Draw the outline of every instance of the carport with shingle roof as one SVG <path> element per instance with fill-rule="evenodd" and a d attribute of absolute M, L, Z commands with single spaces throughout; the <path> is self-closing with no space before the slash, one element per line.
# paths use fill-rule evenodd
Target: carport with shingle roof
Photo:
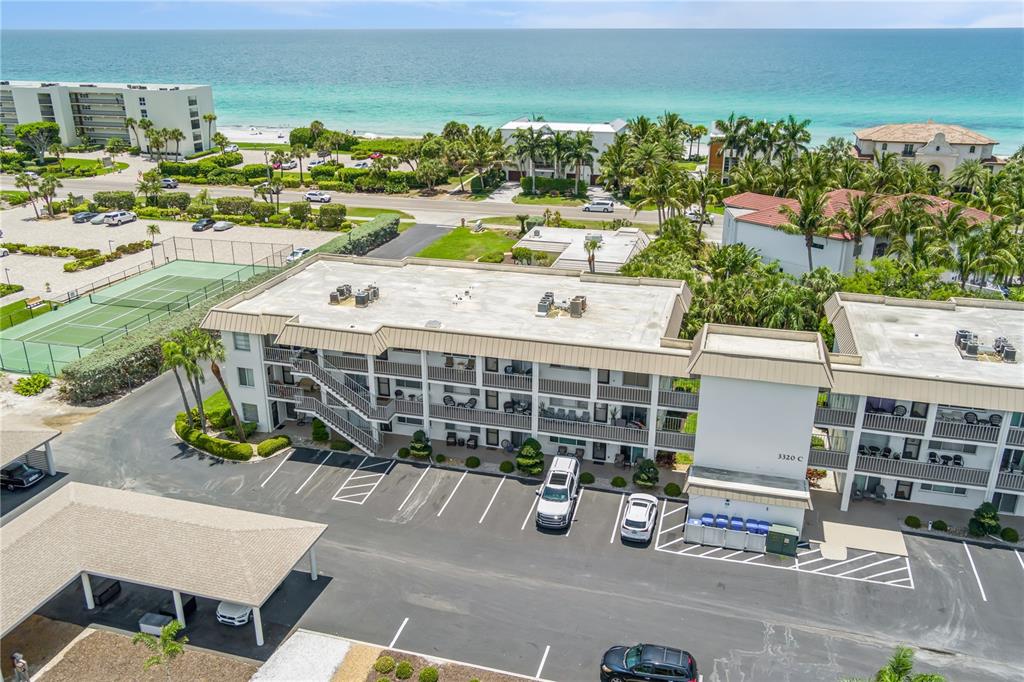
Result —
<path fill-rule="evenodd" d="M 76 579 L 81 579 L 88 609 L 94 608 L 90 575 L 135 583 L 172 592 L 178 619 L 185 624 L 181 593 L 252 606 L 257 645 L 264 644 L 260 608 L 304 556 L 309 558 L 312 581 L 317 579 L 314 545 L 328 526 L 317 523 L 73 482 L 65 485 L 3 525 L 0 542 L 0 636 L 6 634 Z"/>
<path fill-rule="evenodd" d="M 23 457 L 30 459 L 34 453 L 41 452 L 45 457 L 45 469 L 50 476 L 56 475 L 50 442 L 62 433 L 59 430 L 6 424 L 0 431 L 0 467 L 5 467 L 12 462 Z"/>

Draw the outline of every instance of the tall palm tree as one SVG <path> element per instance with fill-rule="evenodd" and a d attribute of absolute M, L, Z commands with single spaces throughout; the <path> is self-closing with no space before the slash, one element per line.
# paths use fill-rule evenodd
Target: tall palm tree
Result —
<path fill-rule="evenodd" d="M 512 137 L 512 149 L 517 158 L 524 159 L 529 164 L 531 183 L 531 193 L 536 194 L 536 161 L 544 155 L 547 145 L 547 140 L 544 134 L 540 129 L 531 126 L 516 130 Z"/>
<path fill-rule="evenodd" d="M 801 235 L 804 239 L 808 262 L 808 271 L 814 271 L 813 258 L 814 237 L 826 237 L 831 233 L 834 219 L 825 215 L 827 196 L 822 189 L 814 187 L 803 187 L 796 192 L 796 199 L 799 207 L 795 210 L 789 206 L 782 206 L 781 210 L 789 220 L 779 227 L 787 233 Z"/>
<path fill-rule="evenodd" d="M 930 225 L 931 221 L 926 209 L 931 206 L 931 201 L 920 195 L 905 195 L 900 198 L 894 207 L 889 208 L 885 213 L 882 224 L 876 227 L 875 232 L 877 236 L 882 236 L 889 239 L 888 253 L 899 260 L 907 257 L 910 253 L 915 234 L 921 227 Z"/>
<path fill-rule="evenodd" d="M 666 210 L 676 210 L 682 208 L 680 197 L 683 192 L 682 179 L 676 172 L 673 167 L 666 164 L 661 164 L 654 167 L 650 173 L 641 176 L 637 179 L 634 189 L 641 199 L 635 206 L 635 211 L 647 208 L 653 207 L 657 210 L 659 233 L 666 218 Z"/>
<path fill-rule="evenodd" d="M 180 143 L 186 139 L 185 134 L 180 129 L 174 128 L 167 131 L 167 141 L 175 143 L 175 159 L 180 158 Z"/>
<path fill-rule="evenodd" d="M 703 173 L 689 181 L 693 200 L 698 204 L 699 212 L 702 219 L 697 231 L 698 238 L 702 238 L 703 217 L 707 214 L 708 205 L 721 201 L 723 197 L 728 191 L 722 184 L 717 173 Z"/>
<path fill-rule="evenodd" d="M 859 259 L 862 251 L 863 241 L 866 237 L 871 236 L 882 223 L 883 219 L 878 207 L 878 201 L 874 193 L 855 194 L 849 193 L 848 198 L 848 206 L 837 217 L 837 221 L 844 231 L 854 243 L 853 256 L 854 260 Z"/>
<path fill-rule="evenodd" d="M 874 154 L 874 169 L 872 183 L 875 192 L 882 193 L 893 190 L 899 184 L 899 176 L 901 171 L 899 158 L 895 153 L 887 152 L 881 152 L 876 150 Z"/>
<path fill-rule="evenodd" d="M 49 146 L 48 151 L 57 158 L 60 169 L 63 170 L 63 159 L 67 149 L 61 142 L 55 142 Z"/>
<path fill-rule="evenodd" d="M 594 155 L 598 152 L 593 143 L 593 135 L 588 132 L 579 131 L 572 137 L 569 149 L 566 151 L 566 161 L 575 164 L 575 179 L 574 188 L 576 195 L 580 194 L 579 185 L 583 167 L 593 168 Z"/>
<path fill-rule="evenodd" d="M 983 176 L 990 171 L 981 164 L 980 160 L 972 159 L 963 162 L 954 169 L 949 178 L 949 182 L 953 189 L 968 196 L 971 195 L 980 183 Z"/>
<path fill-rule="evenodd" d="M 658 119 L 657 125 L 658 131 L 664 139 L 673 139 L 682 142 L 688 140 L 689 126 L 677 113 L 665 111 Z"/>
<path fill-rule="evenodd" d="M 482 192 L 485 188 L 485 174 L 502 164 L 506 156 L 504 145 L 499 132 L 478 125 L 473 128 L 466 143 L 466 152 L 469 165 L 476 171 Z"/>
<path fill-rule="evenodd" d="M 799 155 L 798 164 L 802 182 L 806 186 L 813 186 L 828 190 L 836 188 L 833 171 L 826 155 L 816 152 L 807 152 Z M 788 152 L 795 152 L 793 147 L 785 147 Z"/>
<path fill-rule="evenodd" d="M 56 195 L 56 190 L 63 186 L 58 178 L 51 173 L 44 174 L 39 182 L 38 189 L 39 196 L 43 199 L 50 217 L 54 217 L 53 200 Z"/>
<path fill-rule="evenodd" d="M 151 243 L 155 241 L 156 237 L 160 235 L 161 231 L 159 225 L 155 223 L 151 223 L 146 226 L 146 233 L 148 238 Z"/>
<path fill-rule="evenodd" d="M 184 387 L 179 370 L 184 368 L 186 364 L 190 361 L 177 341 L 165 341 L 161 344 L 162 360 L 162 371 L 171 370 L 174 375 L 184 407 L 184 411 L 187 417 L 188 423 L 190 428 L 194 428 L 194 424 L 190 405 Z"/>
<path fill-rule="evenodd" d="M 189 330 L 180 330 L 171 337 L 180 347 L 186 361 L 182 366 L 185 376 L 193 395 L 199 414 L 199 426 L 205 434 L 207 428 L 207 423 L 205 415 L 205 406 L 202 399 L 201 384 L 205 382 L 205 377 L 199 355 L 203 342 L 201 337 L 206 334 L 199 329 L 193 328 Z"/>
<path fill-rule="evenodd" d="M 242 421 L 223 378 L 220 365 L 225 359 L 225 350 L 221 339 L 215 338 L 204 332 L 199 331 L 196 338 L 195 351 L 196 357 L 200 360 L 209 361 L 211 372 L 219 383 L 227 401 L 234 420 L 238 439 L 241 443 L 247 442 Z"/>
<path fill-rule="evenodd" d="M 208 129 L 208 133 L 207 138 L 210 142 L 211 145 L 213 145 L 213 132 L 212 130 L 214 122 L 217 120 L 217 116 L 211 112 L 202 115 L 202 120 L 207 123 Z"/>
<path fill-rule="evenodd" d="M 774 193 L 773 178 L 773 169 L 767 161 L 757 158 L 748 158 L 741 161 L 729 171 L 730 185 L 737 193 L 750 192 L 766 194 Z"/>
<path fill-rule="evenodd" d="M 652 139 L 645 139 L 632 146 L 628 154 L 628 161 L 630 170 L 634 175 L 639 176 L 651 172 L 655 167 L 666 164 L 668 160 L 665 155 L 665 149 L 659 141 Z"/>
<path fill-rule="evenodd" d="M 692 138 L 696 143 L 696 156 L 700 158 L 700 146 L 702 138 L 708 134 L 708 130 L 706 126 L 698 124 L 691 127 Z"/>
<path fill-rule="evenodd" d="M 135 118 L 131 117 L 127 117 L 125 120 L 125 124 L 128 129 L 135 135 L 135 146 L 141 147 L 141 140 L 139 136 L 138 130 L 138 126 L 139 122 Z M 131 139 L 128 140 L 131 142 Z"/>
<path fill-rule="evenodd" d="M 773 195 L 783 197 L 792 196 L 796 189 L 801 185 L 802 175 L 798 159 L 791 149 L 782 149 L 777 156 L 776 163 L 770 165 L 772 182 L 774 186 Z"/>
<path fill-rule="evenodd" d="M 303 163 L 309 152 L 308 148 L 302 143 L 292 144 L 290 149 L 292 157 L 297 161 L 300 178 L 300 185 L 304 184 L 303 167 Z"/>
<path fill-rule="evenodd" d="M 866 189 L 864 180 L 867 174 L 868 166 L 857 158 L 849 154 L 840 158 L 839 162 L 834 165 L 833 170 L 837 187 L 849 189 Z"/>
<path fill-rule="evenodd" d="M 37 220 L 40 217 L 36 203 L 37 194 L 34 188 L 38 185 L 38 180 L 24 173 L 18 173 L 15 178 L 15 185 L 26 190 Z"/>
<path fill-rule="evenodd" d="M 634 144 L 638 144 L 651 138 L 656 133 L 656 125 L 650 118 L 641 115 L 629 120 L 626 126 L 627 135 Z"/>
<path fill-rule="evenodd" d="M 456 137 L 451 139 L 445 139 L 442 151 L 442 157 L 449 167 L 456 172 L 459 178 L 460 188 L 460 192 L 465 192 L 464 177 L 465 173 L 470 167 L 467 155 L 467 148 L 465 140 L 468 138 Z"/>
<path fill-rule="evenodd" d="M 596 270 L 596 251 L 601 248 L 602 244 L 600 240 L 587 238 L 584 242 L 584 248 L 587 255 L 587 259 L 589 271 L 593 274 Z"/>
<path fill-rule="evenodd" d="M 548 129 L 548 135 L 547 152 L 553 164 L 554 170 L 554 177 L 559 178 L 563 177 L 563 170 L 562 165 L 569 151 L 572 147 L 572 136 L 567 132 L 562 131 L 552 132 Z"/>
<path fill-rule="evenodd" d="M 326 129 L 326 128 L 322 122 L 318 120 L 313 120 L 308 127 L 310 136 L 310 141 L 315 144 L 319 139 L 321 135 Z"/>
<path fill-rule="evenodd" d="M 278 166 L 279 171 L 279 175 L 282 179 L 284 171 L 283 166 L 291 158 L 289 153 L 279 150 L 273 152 L 270 158 L 271 163 Z"/>
<path fill-rule="evenodd" d="M 615 136 L 613 141 L 604 151 L 599 159 L 601 171 L 601 180 L 605 188 L 611 190 L 621 190 L 630 176 L 629 169 L 629 143 L 625 136 Z"/>
<path fill-rule="evenodd" d="M 142 197 L 146 197 L 146 206 L 154 206 L 158 205 L 158 195 L 163 189 L 160 181 L 153 172 L 146 172 L 139 180 L 136 187 L 136 193 Z"/>
<path fill-rule="evenodd" d="M 1003 212 L 1002 200 L 1003 196 L 1002 185 L 1002 176 L 988 171 L 980 176 L 968 203 L 972 206 L 990 213 Z"/>
<path fill-rule="evenodd" d="M 780 122 L 778 131 L 781 145 L 799 154 L 807 151 L 811 138 L 808 128 L 811 123 L 811 119 L 805 119 L 798 121 L 791 113 L 787 119 Z"/>
<path fill-rule="evenodd" d="M 163 131 L 154 127 L 152 127 L 145 131 L 147 143 L 147 150 L 152 161 L 156 161 L 155 150 L 164 144 Z"/>
<path fill-rule="evenodd" d="M 745 150 L 744 143 L 746 133 L 746 129 L 751 120 L 744 116 L 737 117 L 733 111 L 727 119 L 720 119 L 715 121 L 715 126 L 722 138 L 722 144 L 719 154 L 723 154 L 730 149 L 736 157 L 743 158 Z"/>

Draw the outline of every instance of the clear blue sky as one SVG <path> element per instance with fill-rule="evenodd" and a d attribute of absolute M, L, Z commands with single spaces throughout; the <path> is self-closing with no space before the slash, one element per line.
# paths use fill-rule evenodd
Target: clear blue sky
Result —
<path fill-rule="evenodd" d="M 663 1 L 627 0 L 509 0 L 501 3 L 489 0 L 433 1 L 381 0 L 360 3 L 348 0 L 272 0 L 260 1 L 174 0 L 158 1 L 132 0 L 108 1 L 74 0 L 0 0 L 0 24 L 4 30 L 42 28 L 85 29 L 295 29 L 318 28 L 995 28 L 1024 26 L 1024 1 L 984 2 L 977 0 L 950 2 L 865 0 L 785 2 L 766 0 Z"/>

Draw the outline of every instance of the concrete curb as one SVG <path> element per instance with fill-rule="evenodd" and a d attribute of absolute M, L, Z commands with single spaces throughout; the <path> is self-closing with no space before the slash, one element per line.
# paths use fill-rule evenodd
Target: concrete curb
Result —
<path fill-rule="evenodd" d="M 261 462 L 270 461 L 282 454 L 289 456 L 295 451 L 296 447 L 293 443 L 266 457 L 262 457 L 254 453 L 250 459 L 246 460 L 240 460 L 225 458 L 208 452 L 186 442 L 178 435 L 172 425 L 170 430 L 174 440 L 186 448 L 201 455 L 213 458 L 225 463 L 242 464 L 249 464 Z M 251 445 L 257 445 L 259 444 L 248 443 Z"/>
<path fill-rule="evenodd" d="M 901 532 L 908 535 L 924 537 L 958 543 L 963 543 L 990 549 L 1019 550 L 1024 550 L 1024 543 L 1019 543 L 1015 545 L 998 539 L 977 538 L 968 536 L 959 536 L 939 531 L 930 531 L 926 528 L 914 529 L 901 524 Z"/>

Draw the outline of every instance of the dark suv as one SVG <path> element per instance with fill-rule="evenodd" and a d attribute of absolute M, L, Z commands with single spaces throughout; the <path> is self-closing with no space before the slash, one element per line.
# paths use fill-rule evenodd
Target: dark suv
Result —
<path fill-rule="evenodd" d="M 37 483 L 43 479 L 44 472 L 37 468 L 33 467 L 21 462 L 12 465 L 0 471 L 0 484 L 10 490 L 17 488 L 27 488 Z"/>
<path fill-rule="evenodd" d="M 192 231 L 201 232 L 206 230 L 212 227 L 215 223 L 214 219 L 208 218 L 199 218 L 192 226 Z"/>
<path fill-rule="evenodd" d="M 688 652 L 659 645 L 639 644 L 631 647 L 621 646 L 613 647 L 606 652 L 602 661 L 600 678 L 602 682 L 696 682 L 700 680 L 696 662 Z"/>

